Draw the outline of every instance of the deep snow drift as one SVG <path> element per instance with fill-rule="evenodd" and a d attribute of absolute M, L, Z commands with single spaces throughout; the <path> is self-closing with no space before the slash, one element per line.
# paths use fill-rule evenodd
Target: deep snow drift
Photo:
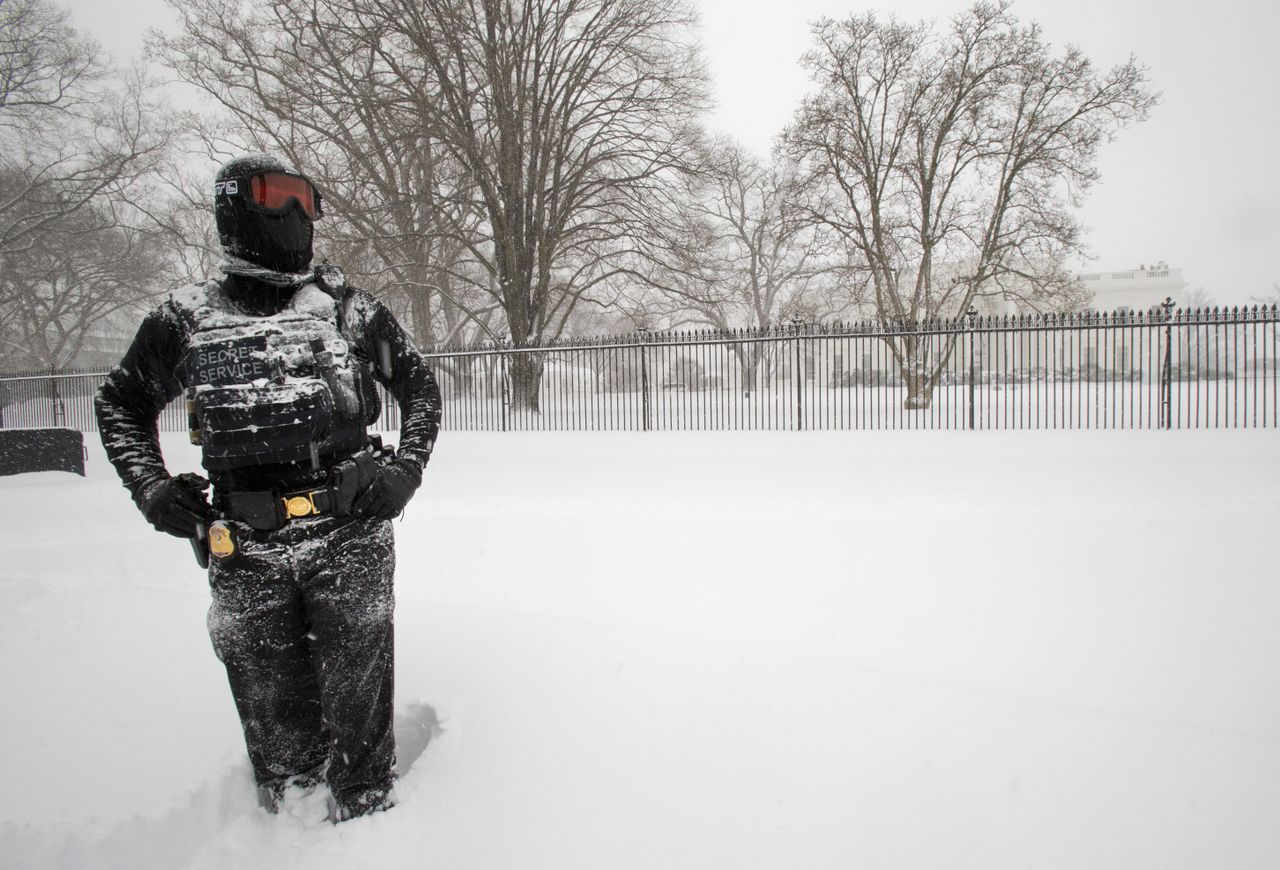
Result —
<path fill-rule="evenodd" d="M 185 543 L 153 532 L 136 513 L 92 439 L 88 479 L 53 472 L 0 478 L 0 865 L 7 867 L 518 868 L 1272 868 L 1280 855 L 1280 611 L 1275 536 L 1280 524 L 1280 447 L 1275 432 L 444 434 L 420 494 L 398 526 L 397 705 L 402 755 L 425 750 L 403 773 L 396 810 L 336 827 L 323 822 L 323 794 L 297 800 L 275 819 L 257 809 L 230 695 L 205 633 L 206 585 Z M 196 453 L 177 436 L 165 436 L 172 471 L 196 470 Z"/>

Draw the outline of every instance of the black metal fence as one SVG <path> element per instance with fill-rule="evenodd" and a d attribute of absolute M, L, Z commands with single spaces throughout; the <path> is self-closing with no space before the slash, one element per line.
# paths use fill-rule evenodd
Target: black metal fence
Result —
<path fill-rule="evenodd" d="M 523 349 L 495 346 L 443 350 L 427 354 L 445 393 L 445 428 L 457 430 L 602 430 L 1274 428 L 1280 425 L 1280 314 L 1274 306 L 1179 311 L 1167 306 L 1151 312 L 977 317 L 909 324 L 794 325 L 781 329 L 637 334 Z M 101 373 L 30 373 L 0 377 L 0 426 L 65 426 L 93 430 L 91 399 Z M 181 431 L 187 422 L 177 406 L 165 410 L 161 428 Z M 382 428 L 398 428 L 395 403 L 386 403 Z"/>
<path fill-rule="evenodd" d="M 1277 307 L 1225 309 L 980 317 L 915 324 L 798 325 L 766 331 L 651 333 L 532 349 L 489 347 L 430 354 L 444 391 L 448 423 L 453 429 L 536 430 L 1184 428 L 1278 426 Z M 513 361 L 523 354 L 541 374 L 536 395 L 519 395 L 512 377 Z"/>

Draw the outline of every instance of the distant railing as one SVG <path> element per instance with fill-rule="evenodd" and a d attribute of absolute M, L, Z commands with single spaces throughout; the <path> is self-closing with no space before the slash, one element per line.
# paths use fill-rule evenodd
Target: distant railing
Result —
<path fill-rule="evenodd" d="M 1170 305 L 1151 312 L 979 317 L 900 324 L 793 324 L 775 329 L 636 334 L 520 349 L 505 347 L 456 348 L 428 354 L 444 392 L 447 424 L 453 429 L 534 430 L 1187 428 L 1276 427 L 1278 423 L 1277 307 L 1174 311 Z M 520 396 L 511 370 L 520 356 L 542 371 L 535 400 Z"/>
<path fill-rule="evenodd" d="M 42 372 L 31 371 L 0 373 L 0 428 L 32 428 L 65 427 L 87 432 L 98 431 L 93 405 L 94 396 L 108 373 L 100 371 L 50 370 Z M 185 431 L 189 427 L 184 399 L 178 398 L 164 408 L 158 419 L 159 431 Z M 399 411 L 394 402 L 385 391 L 380 391 L 382 396 L 382 411 L 376 427 L 384 431 L 397 429 L 399 425 Z"/>
<path fill-rule="evenodd" d="M 526 348 L 493 345 L 435 350 L 425 354 L 442 387 L 446 428 L 456 430 L 649 430 L 1277 428 L 1280 408 L 1279 315 L 1276 306 L 1178 311 L 1170 304 L 1151 312 L 977 317 L 915 323 L 801 324 L 763 330 L 639 333 Z M 0 377 L 0 426 L 65 426 L 94 430 L 91 400 L 103 373 L 48 372 Z M 176 403 L 162 414 L 161 429 L 182 431 L 188 423 Z M 395 402 L 384 402 L 381 429 L 398 428 Z"/>

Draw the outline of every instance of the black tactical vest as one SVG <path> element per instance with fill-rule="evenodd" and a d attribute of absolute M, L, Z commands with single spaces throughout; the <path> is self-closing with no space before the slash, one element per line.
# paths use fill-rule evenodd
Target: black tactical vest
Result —
<path fill-rule="evenodd" d="M 189 337 L 184 369 L 193 442 L 201 444 L 205 469 L 213 472 L 266 464 L 308 461 L 316 468 L 336 454 L 347 454 L 365 446 L 367 420 L 377 417 L 377 399 L 365 366 L 341 332 L 339 307 L 342 303 L 313 282 L 298 289 L 286 309 L 269 317 L 243 314 L 217 281 L 177 288 L 171 295 L 173 304 L 185 321 Z"/>

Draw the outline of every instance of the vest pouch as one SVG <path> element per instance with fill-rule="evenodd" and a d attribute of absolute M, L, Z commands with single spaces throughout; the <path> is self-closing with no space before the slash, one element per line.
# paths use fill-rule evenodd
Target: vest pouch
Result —
<path fill-rule="evenodd" d="M 373 426 L 377 424 L 382 408 L 380 396 L 373 377 L 363 365 L 359 365 L 355 371 L 355 379 L 357 392 L 360 398 L 361 423 L 366 426 Z"/>
<path fill-rule="evenodd" d="M 195 392 L 195 411 L 200 427 L 205 468 L 209 470 L 225 470 L 254 465 L 309 461 L 314 444 L 318 450 L 333 425 L 333 399 L 327 384 L 317 380 L 304 380 L 291 383 L 205 388 Z"/>

